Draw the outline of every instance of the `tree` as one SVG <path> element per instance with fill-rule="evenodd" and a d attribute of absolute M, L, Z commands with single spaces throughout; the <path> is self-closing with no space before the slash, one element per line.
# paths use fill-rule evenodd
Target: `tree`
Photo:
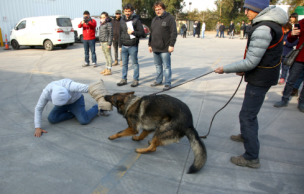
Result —
<path fill-rule="evenodd" d="M 283 0 L 282 3 L 283 4 L 285 4 L 290 5 L 289 14 L 294 13 L 295 10 L 297 6 L 304 6 L 304 1 L 302 0 Z"/>

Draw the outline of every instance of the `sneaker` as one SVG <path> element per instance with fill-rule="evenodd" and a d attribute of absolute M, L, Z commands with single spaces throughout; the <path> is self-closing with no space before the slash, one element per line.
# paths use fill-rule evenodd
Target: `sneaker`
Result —
<path fill-rule="evenodd" d="M 117 86 L 120 86 L 127 85 L 127 80 L 123 79 L 118 83 L 117 82 Z"/>
<path fill-rule="evenodd" d="M 85 63 L 81 66 L 84 67 L 90 66 L 89 65 L 89 63 Z"/>
<path fill-rule="evenodd" d="M 285 79 L 284 78 L 280 78 L 279 82 L 278 83 L 279 85 L 283 85 L 285 83 Z"/>
<path fill-rule="evenodd" d="M 168 90 L 172 87 L 169 85 L 165 85 L 163 89 L 164 90 Z"/>
<path fill-rule="evenodd" d="M 149 85 L 152 87 L 159 86 L 163 84 L 156 82 L 153 83 Z"/>
<path fill-rule="evenodd" d="M 299 103 L 298 106 L 299 111 L 303 112 L 304 114 L 304 103 Z"/>
<path fill-rule="evenodd" d="M 298 97 L 298 89 L 293 88 L 292 92 L 290 96 L 293 96 Z"/>
<path fill-rule="evenodd" d="M 234 164 L 239 166 L 246 167 L 255 168 L 259 168 L 260 166 L 259 158 L 254 160 L 248 160 L 243 157 L 243 155 L 236 157 L 231 157 L 230 161 Z"/>
<path fill-rule="evenodd" d="M 137 80 L 133 80 L 133 84 L 132 82 L 131 87 L 137 87 L 139 85 L 139 81 Z"/>
<path fill-rule="evenodd" d="M 97 65 L 96 63 L 92 63 L 92 64 L 94 68 L 98 66 Z"/>
<path fill-rule="evenodd" d="M 281 107 L 285 107 L 288 106 L 288 102 L 286 101 L 282 101 L 284 100 L 280 101 L 274 104 L 274 107 L 279 107 L 277 108 Z"/>
<path fill-rule="evenodd" d="M 116 59 L 115 62 L 111 65 L 114 66 L 118 65 L 118 61 Z"/>
<path fill-rule="evenodd" d="M 234 135 L 230 136 L 230 138 L 232 141 L 239 142 L 244 142 L 244 140 L 241 135 L 241 134 L 237 135 Z"/>
<path fill-rule="evenodd" d="M 106 67 L 102 72 L 99 73 L 102 74 L 106 73 L 107 69 Z"/>
<path fill-rule="evenodd" d="M 107 69 L 103 75 L 105 76 L 108 75 L 113 75 L 111 73 L 111 69 Z"/>

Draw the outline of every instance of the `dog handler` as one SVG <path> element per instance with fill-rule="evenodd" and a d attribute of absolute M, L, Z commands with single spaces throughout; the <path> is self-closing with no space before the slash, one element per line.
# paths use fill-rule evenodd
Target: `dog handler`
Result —
<path fill-rule="evenodd" d="M 42 112 L 44 108 L 47 104 L 49 100 L 55 105 L 48 117 L 49 122 L 53 124 L 58 123 L 62 121 L 68 120 L 76 117 L 80 124 L 85 125 L 89 123 L 97 114 L 99 111 L 97 104 L 87 111 L 85 110 L 85 106 L 84 97 L 81 93 L 88 93 L 89 85 L 77 83 L 69 79 L 63 79 L 58 81 L 54 81 L 47 85 L 44 89 L 35 108 L 35 126 L 36 130 L 34 136 L 40 137 L 42 133 L 48 133 L 41 128 L 41 122 Z"/>
<path fill-rule="evenodd" d="M 248 35 L 248 40 L 244 60 L 227 65 L 216 69 L 215 72 L 221 74 L 234 72 L 238 75 L 245 75 L 245 80 L 247 83 L 243 104 L 239 115 L 240 123 L 240 128 L 241 134 L 234 136 L 230 136 L 231 140 L 244 143 L 245 152 L 243 155 L 236 157 L 231 157 L 231 162 L 236 165 L 257 168 L 260 166 L 259 157 L 259 149 L 260 147 L 258 137 L 258 123 L 257 116 L 264 101 L 266 93 L 267 93 L 271 86 L 277 85 L 277 81 L 279 77 L 280 69 L 281 57 L 283 46 L 282 36 L 283 36 L 282 26 L 288 21 L 287 13 L 283 10 L 274 6 L 269 7 L 269 0 L 245 0 L 244 6 L 245 10 L 245 14 L 252 23 L 252 28 Z"/>

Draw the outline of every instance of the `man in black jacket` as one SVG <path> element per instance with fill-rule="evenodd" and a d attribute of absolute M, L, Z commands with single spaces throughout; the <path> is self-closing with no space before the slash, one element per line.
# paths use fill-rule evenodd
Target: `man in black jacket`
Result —
<path fill-rule="evenodd" d="M 233 39 L 235 28 L 235 26 L 232 20 L 229 27 L 229 33 L 230 35 L 229 40 L 230 38 Z"/>
<path fill-rule="evenodd" d="M 149 86 L 153 87 L 157 86 L 162 85 L 163 77 L 163 71 L 165 75 L 165 79 L 163 91 L 171 88 L 171 54 L 174 50 L 174 46 L 176 41 L 177 35 L 177 30 L 176 25 L 175 18 L 165 11 L 166 8 L 163 2 L 158 1 L 153 5 L 154 9 L 157 16 L 152 20 L 150 37 L 149 38 L 149 52 L 152 53 L 153 51 L 154 59 L 154 63 L 156 67 L 157 74 L 156 81 Z M 163 70 L 164 67 L 164 72 Z"/>
<path fill-rule="evenodd" d="M 244 35 L 247 40 L 248 36 L 248 35 L 252 28 L 251 23 L 252 22 L 249 22 L 246 27 L 245 31 L 245 35 Z"/>
<path fill-rule="evenodd" d="M 219 28 L 220 34 L 220 38 L 223 37 L 224 39 L 225 24 L 224 26 L 223 22 Z"/>
<path fill-rule="evenodd" d="M 196 34 L 198 35 L 197 38 L 200 38 L 200 34 L 201 24 L 199 20 L 197 23 Z"/>
<path fill-rule="evenodd" d="M 115 60 L 113 64 L 112 65 L 112 66 L 116 66 L 118 63 L 118 42 L 120 30 L 121 11 L 122 10 L 116 10 L 115 15 L 115 19 L 114 17 L 112 21 L 113 29 L 113 44 L 115 55 Z M 122 67 L 122 61 L 120 57 L 121 65 Z"/>
<path fill-rule="evenodd" d="M 244 21 L 243 20 L 241 25 L 240 32 L 240 39 L 244 39 L 244 34 L 246 29 L 246 25 Z"/>
<path fill-rule="evenodd" d="M 120 26 L 119 49 L 121 53 L 123 65 L 122 70 L 122 80 L 118 83 L 117 84 L 118 86 L 122 86 L 127 84 L 127 78 L 128 66 L 129 56 L 131 57 L 133 68 L 134 66 L 133 82 L 130 87 L 134 87 L 138 86 L 139 82 L 139 75 L 138 52 L 138 46 L 140 37 L 143 37 L 145 34 L 142 24 L 138 16 L 134 14 L 134 7 L 129 3 L 123 7 L 124 12 L 124 16 L 121 18 L 120 25 Z"/>

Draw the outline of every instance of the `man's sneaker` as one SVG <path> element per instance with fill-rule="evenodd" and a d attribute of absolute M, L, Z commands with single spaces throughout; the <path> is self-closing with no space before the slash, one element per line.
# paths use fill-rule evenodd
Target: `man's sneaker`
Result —
<path fill-rule="evenodd" d="M 163 84 L 156 82 L 153 83 L 149 85 L 152 87 L 159 86 Z"/>
<path fill-rule="evenodd" d="M 117 82 L 117 86 L 122 86 L 127 84 L 127 80 L 123 79 L 118 83 Z"/>
<path fill-rule="evenodd" d="M 137 80 L 133 80 L 133 84 L 132 82 L 131 87 L 137 87 L 139 85 L 139 81 Z"/>
<path fill-rule="evenodd" d="M 164 90 L 168 90 L 172 87 L 169 85 L 165 85 L 163 89 Z"/>
<path fill-rule="evenodd" d="M 97 65 L 96 63 L 92 63 L 92 64 L 94 68 L 98 66 Z"/>
<path fill-rule="evenodd" d="M 304 103 L 299 103 L 298 105 L 298 109 L 302 112 L 304 113 Z"/>
<path fill-rule="evenodd" d="M 230 138 L 232 141 L 239 142 L 244 142 L 244 140 L 241 135 L 241 134 L 237 135 L 234 135 L 230 136 Z"/>
<path fill-rule="evenodd" d="M 281 107 L 285 107 L 288 106 L 288 101 L 282 101 L 284 100 L 280 101 L 274 104 L 274 107 L 279 107 L 277 108 Z"/>
<path fill-rule="evenodd" d="M 230 161 L 234 164 L 239 166 L 246 167 L 255 168 L 259 168 L 260 166 L 259 158 L 254 160 L 248 160 L 243 157 L 243 155 L 236 157 L 231 157 Z"/>
<path fill-rule="evenodd" d="M 118 65 L 118 61 L 116 59 L 112 65 L 113 66 L 114 66 Z"/>
<path fill-rule="evenodd" d="M 293 88 L 292 93 L 289 95 L 292 96 L 298 97 L 298 89 Z"/>
<path fill-rule="evenodd" d="M 81 66 L 84 67 L 90 66 L 89 65 L 89 63 L 85 63 Z"/>

